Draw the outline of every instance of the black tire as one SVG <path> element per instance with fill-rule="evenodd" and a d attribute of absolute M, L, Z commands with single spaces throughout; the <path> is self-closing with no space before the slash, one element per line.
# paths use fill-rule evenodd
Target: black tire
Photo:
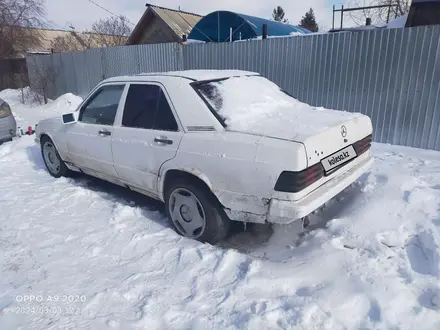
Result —
<path fill-rule="evenodd" d="M 199 241 L 208 243 L 215 244 L 225 239 L 229 231 L 231 222 L 213 193 L 205 186 L 194 179 L 186 178 L 177 178 L 165 188 L 165 194 L 164 192 L 166 214 L 173 224 L 177 233 L 181 234 L 183 236 L 195 239 Z M 177 189 L 183 189 L 187 190 L 196 196 L 203 209 L 205 217 L 205 226 L 199 237 L 191 237 L 184 234 L 177 226 L 170 213 L 170 197 Z"/>
<path fill-rule="evenodd" d="M 42 136 L 40 144 L 41 144 L 41 151 L 43 160 L 45 164 L 47 170 L 52 177 L 59 178 L 64 176 L 68 176 L 70 174 L 70 170 L 67 167 L 64 162 L 59 155 L 59 154 L 55 146 L 50 138 L 46 136 Z M 53 167 L 48 165 L 47 160 L 44 153 L 44 149 L 46 144 L 47 143 L 53 146 L 53 150 L 55 151 L 53 156 L 59 161 L 59 168 L 56 172 Z"/>

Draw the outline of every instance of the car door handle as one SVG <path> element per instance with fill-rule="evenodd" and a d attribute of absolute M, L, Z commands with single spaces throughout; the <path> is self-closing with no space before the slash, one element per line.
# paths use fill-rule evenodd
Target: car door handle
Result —
<path fill-rule="evenodd" d="M 110 136 L 111 134 L 111 132 L 106 130 L 101 130 L 98 132 L 100 136 Z"/>
<path fill-rule="evenodd" d="M 173 144 L 173 141 L 169 139 L 166 137 L 160 136 L 162 137 L 156 137 L 154 140 L 155 143 L 163 145 L 165 144 L 169 145 Z"/>

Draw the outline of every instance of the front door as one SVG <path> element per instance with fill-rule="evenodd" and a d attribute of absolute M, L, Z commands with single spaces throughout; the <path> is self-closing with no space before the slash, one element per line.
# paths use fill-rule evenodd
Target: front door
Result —
<path fill-rule="evenodd" d="M 183 135 L 166 92 L 161 85 L 152 83 L 131 83 L 128 90 L 120 126 L 115 127 L 112 140 L 112 145 L 114 164 L 119 179 L 132 186 L 155 195 L 157 191 L 157 181 L 161 165 L 168 160 L 174 158 Z"/>
<path fill-rule="evenodd" d="M 86 101 L 80 110 L 78 122 L 70 125 L 66 125 L 66 144 L 69 155 L 74 164 L 85 172 L 102 178 L 111 180 L 117 177 L 113 164 L 111 144 L 112 135 L 114 130 L 114 122 L 124 88 L 125 84 L 114 84 L 101 87 Z"/>

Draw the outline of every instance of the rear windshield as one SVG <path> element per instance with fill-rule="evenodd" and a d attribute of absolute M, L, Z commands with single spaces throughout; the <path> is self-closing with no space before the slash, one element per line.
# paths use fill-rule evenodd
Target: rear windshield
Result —
<path fill-rule="evenodd" d="M 194 87 L 211 107 L 223 120 L 226 126 L 235 126 L 236 123 L 248 120 L 254 120 L 268 116 L 274 115 L 282 109 L 293 107 L 297 101 L 290 95 L 281 89 L 275 84 L 266 78 L 259 76 L 241 76 L 239 77 L 232 77 L 224 80 L 207 82 L 195 85 Z"/>

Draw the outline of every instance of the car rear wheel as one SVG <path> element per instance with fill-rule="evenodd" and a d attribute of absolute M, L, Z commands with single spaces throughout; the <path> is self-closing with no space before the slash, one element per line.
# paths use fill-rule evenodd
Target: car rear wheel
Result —
<path fill-rule="evenodd" d="M 44 136 L 41 141 L 41 147 L 43 159 L 47 169 L 50 175 L 56 178 L 58 178 L 62 176 L 66 176 L 69 172 L 67 167 L 60 157 L 55 146 L 50 138 Z"/>
<path fill-rule="evenodd" d="M 172 221 L 177 232 L 183 236 L 205 242 L 213 244 L 217 243 L 225 238 L 229 230 L 230 224 L 230 220 L 225 213 L 212 193 L 200 184 L 195 183 L 187 179 L 179 179 L 165 190 L 165 203 L 167 215 Z"/>

